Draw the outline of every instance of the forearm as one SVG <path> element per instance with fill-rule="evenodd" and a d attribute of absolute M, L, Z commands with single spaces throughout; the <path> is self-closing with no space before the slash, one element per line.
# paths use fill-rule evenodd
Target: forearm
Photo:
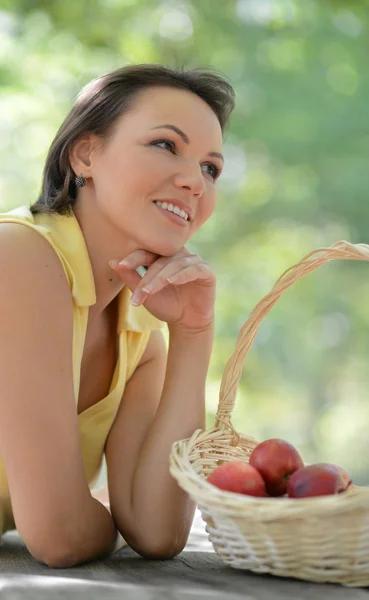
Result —
<path fill-rule="evenodd" d="M 198 428 L 205 429 L 205 387 L 214 335 L 214 328 L 212 324 L 207 330 L 197 333 L 187 333 L 172 331 L 170 335 L 166 375 L 160 403 L 153 423 L 142 447 L 133 480 L 131 497 L 132 519 L 139 531 L 136 537 L 151 548 L 171 548 L 179 548 L 186 543 L 194 514 L 195 504 L 179 486 L 169 471 L 169 458 L 172 445 L 175 441 L 189 437 Z"/>

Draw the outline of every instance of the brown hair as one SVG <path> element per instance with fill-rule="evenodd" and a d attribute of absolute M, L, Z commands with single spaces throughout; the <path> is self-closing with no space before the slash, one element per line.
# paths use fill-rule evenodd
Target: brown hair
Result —
<path fill-rule="evenodd" d="M 188 90 L 202 98 L 215 113 L 219 121 L 222 131 L 228 123 L 234 104 L 235 93 L 231 85 L 212 69 L 207 71 L 198 68 L 190 69 L 174 69 L 152 64 L 124 67 L 93 80 L 82 89 L 71 110 L 59 129 L 50 147 L 44 168 L 41 192 L 37 202 L 30 206 L 31 213 L 54 213 L 70 215 L 76 198 L 75 174 L 70 166 L 69 154 L 76 141 L 88 133 L 104 136 L 108 135 L 118 117 L 131 108 L 138 93 L 150 87 L 165 86 Z"/>

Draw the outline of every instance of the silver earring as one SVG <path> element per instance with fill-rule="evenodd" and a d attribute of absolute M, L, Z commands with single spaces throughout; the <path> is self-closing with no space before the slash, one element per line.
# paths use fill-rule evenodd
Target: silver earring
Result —
<path fill-rule="evenodd" d="M 85 186 L 86 182 L 86 178 L 81 174 L 75 178 L 75 183 L 78 187 L 82 187 Z"/>

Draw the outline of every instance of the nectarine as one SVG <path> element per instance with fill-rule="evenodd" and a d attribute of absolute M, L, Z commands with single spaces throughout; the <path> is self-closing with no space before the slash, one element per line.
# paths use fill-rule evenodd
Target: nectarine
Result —
<path fill-rule="evenodd" d="M 289 477 L 296 471 L 304 466 L 303 460 L 294 446 L 286 441 L 277 438 L 273 438 L 264 441 L 256 446 L 250 456 L 249 463 L 259 471 L 265 481 L 267 493 L 272 496 L 281 496 L 285 494 L 287 490 L 287 482 Z"/>
<path fill-rule="evenodd" d="M 326 463 L 318 463 L 301 468 L 290 477 L 287 486 L 288 496 L 292 498 L 302 498 L 326 495 L 338 494 L 343 492 L 351 487 L 351 479 L 344 470 L 337 466 Z"/>
<path fill-rule="evenodd" d="M 223 490 L 254 496 L 262 497 L 266 495 L 265 484 L 262 477 L 258 471 L 246 462 L 240 461 L 231 461 L 221 465 L 214 469 L 207 479 L 208 482 Z"/>
<path fill-rule="evenodd" d="M 352 486 L 352 480 L 351 478 L 343 468 L 337 465 L 329 463 L 316 463 L 317 466 L 325 466 L 327 465 L 337 471 L 340 476 L 341 480 L 341 483 L 339 493 L 346 490 L 351 488 Z"/>

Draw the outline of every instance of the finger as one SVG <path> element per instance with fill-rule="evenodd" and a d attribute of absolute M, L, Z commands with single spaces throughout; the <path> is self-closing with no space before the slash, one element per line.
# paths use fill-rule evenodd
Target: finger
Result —
<path fill-rule="evenodd" d="M 145 303 L 144 302 L 149 294 L 143 292 L 142 287 L 142 280 L 147 281 L 147 275 L 148 273 L 150 278 L 155 277 L 156 274 L 162 270 L 163 266 L 168 259 L 161 257 L 152 264 L 144 274 L 137 274 L 135 270 L 128 269 L 124 267 L 117 271 L 119 274 L 122 281 L 127 283 L 128 287 L 134 292 L 130 302 L 135 306 Z M 140 267 L 136 270 L 139 271 Z"/>
<path fill-rule="evenodd" d="M 112 260 L 109 263 L 111 267 L 120 277 L 123 282 L 128 286 L 131 291 L 135 292 L 131 299 L 131 303 L 136 306 L 142 304 L 144 300 L 143 297 L 147 298 L 147 294 L 143 294 L 142 290 L 143 284 L 140 285 L 141 281 L 149 282 L 169 263 L 181 256 L 192 256 L 184 246 L 176 255 L 169 257 L 163 257 L 145 250 L 138 250 L 132 253 L 120 261 Z M 142 273 L 141 269 L 144 270 L 143 265 L 149 265 L 146 273 Z"/>
<path fill-rule="evenodd" d="M 187 267 L 165 279 L 163 278 L 157 278 L 142 290 L 142 295 L 145 295 L 145 300 L 148 295 L 154 295 L 168 285 L 179 285 L 200 279 L 212 281 L 214 279 L 214 275 L 207 264 L 203 263 L 199 263 L 197 264 L 193 264 Z"/>
<path fill-rule="evenodd" d="M 212 282 L 214 279 L 214 273 L 212 269 L 208 264 L 204 263 L 200 263 L 198 264 L 192 265 L 175 274 L 168 279 L 169 283 L 176 285 L 179 285 L 187 283 L 191 281 L 200 280 Z"/>
<path fill-rule="evenodd" d="M 159 260 L 150 267 L 138 286 L 139 290 L 148 291 L 153 287 L 155 287 L 159 281 L 165 282 L 170 277 L 182 270 L 187 268 L 191 264 L 203 262 L 201 258 L 197 255 L 189 255 L 182 258 L 176 258 L 168 263 L 169 262 L 162 262 L 162 259 Z"/>
<path fill-rule="evenodd" d="M 133 292 L 134 292 L 138 285 L 141 281 L 141 276 L 133 268 L 133 270 L 125 268 L 126 269 L 120 268 L 122 269 L 114 269 L 114 270 L 124 284 Z"/>
<path fill-rule="evenodd" d="M 114 260 L 109 262 L 114 270 L 129 269 L 136 269 L 141 266 L 149 266 L 155 262 L 160 256 L 145 250 L 137 250 L 119 261 Z"/>
<path fill-rule="evenodd" d="M 181 270 L 164 280 L 162 277 L 160 280 L 157 279 L 149 285 L 149 289 L 137 289 L 132 297 L 131 301 L 136 307 L 140 304 L 144 304 L 148 297 L 157 293 L 167 286 L 170 285 L 181 285 L 192 281 L 199 280 L 208 281 L 210 285 L 214 281 L 214 274 L 210 266 L 205 263 L 198 263 Z"/>
<path fill-rule="evenodd" d="M 136 288 L 142 278 L 149 272 L 149 276 L 144 281 L 150 281 L 163 267 L 169 261 L 176 257 L 159 257 L 161 256 L 144 250 L 137 250 L 120 261 L 116 260 L 109 261 L 109 264 L 113 270 L 117 273 L 125 284 L 132 290 Z M 136 277 L 135 270 L 137 273 L 140 277 Z"/>
<path fill-rule="evenodd" d="M 148 251 L 139 250 L 132 253 L 119 262 L 118 260 L 113 260 L 109 261 L 110 266 L 117 274 L 123 282 L 133 293 L 134 291 L 141 280 L 145 272 L 144 265 L 152 264 L 157 259 L 157 255 Z"/>
<path fill-rule="evenodd" d="M 142 280 L 137 284 L 137 288 L 135 288 L 135 293 L 131 301 L 133 305 L 137 306 L 144 303 L 148 295 L 143 289 L 147 285 L 149 285 L 158 274 L 168 265 L 177 261 L 181 257 L 189 257 L 193 258 L 193 256 L 184 246 L 176 255 L 165 257 L 162 256 L 159 258 L 149 266 L 147 271 L 143 275 Z M 175 270 L 170 270 L 169 273 L 175 272 Z M 123 280 L 123 273 L 121 273 L 121 277 Z M 196 257 L 200 260 L 200 257 Z"/>

